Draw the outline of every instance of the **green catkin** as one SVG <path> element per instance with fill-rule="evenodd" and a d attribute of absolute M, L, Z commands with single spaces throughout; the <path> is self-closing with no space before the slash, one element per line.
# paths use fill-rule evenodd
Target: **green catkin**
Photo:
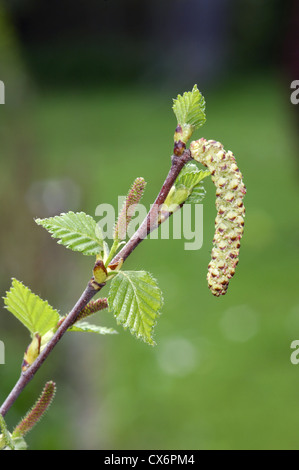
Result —
<path fill-rule="evenodd" d="M 107 298 L 98 298 L 100 299 L 90 301 L 85 308 L 81 311 L 79 315 L 76 319 L 74 323 L 74 324 L 84 319 L 89 316 L 90 316 L 100 311 L 108 308 L 108 302 Z M 63 316 L 60 320 L 57 326 L 57 328 L 62 324 L 66 317 L 67 316 Z"/>
<path fill-rule="evenodd" d="M 108 303 L 107 298 L 101 298 L 94 301 L 90 301 L 87 305 L 80 313 L 76 321 L 76 322 L 81 320 L 97 312 L 108 308 Z"/>
<path fill-rule="evenodd" d="M 51 404 L 55 395 L 56 390 L 56 386 L 54 382 L 50 381 L 51 382 L 47 382 L 39 398 L 33 407 L 16 427 L 13 432 L 13 436 L 17 437 L 24 436 L 38 423 L 45 413 Z"/>
<path fill-rule="evenodd" d="M 208 168 L 211 173 L 212 179 L 216 187 L 216 207 L 218 212 L 215 222 L 215 234 L 213 242 L 212 258 L 208 268 L 208 273 L 207 278 L 209 287 L 214 296 L 218 296 L 226 294 L 230 279 L 234 276 L 236 267 L 239 261 L 239 257 L 240 241 L 243 235 L 244 226 L 245 208 L 243 203 L 243 199 L 246 193 L 246 188 L 242 180 L 242 175 L 236 163 L 235 157 L 231 151 L 225 151 L 221 143 L 211 140 L 202 139 L 191 143 L 190 148 L 191 154 L 194 159 Z"/>
<path fill-rule="evenodd" d="M 119 215 L 114 231 L 114 240 L 121 240 L 125 239 L 128 226 L 134 213 L 134 206 L 139 203 L 143 195 L 146 184 L 145 180 L 141 176 L 134 181 L 134 182 L 128 194 L 123 207 Z"/>

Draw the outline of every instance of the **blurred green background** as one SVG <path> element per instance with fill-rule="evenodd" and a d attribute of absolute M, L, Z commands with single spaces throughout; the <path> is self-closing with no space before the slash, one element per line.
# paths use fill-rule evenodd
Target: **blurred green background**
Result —
<path fill-rule="evenodd" d="M 207 123 L 198 136 L 218 140 L 235 153 L 247 187 L 245 232 L 238 269 L 225 298 L 213 298 L 206 285 L 206 275 L 212 243 L 215 214 L 215 190 L 211 182 L 206 183 L 207 195 L 204 201 L 204 244 L 200 251 L 184 251 L 184 240 L 145 240 L 126 262 L 126 269 L 144 269 L 154 273 L 164 293 L 165 305 L 156 329 L 157 347 L 151 348 L 118 327 L 118 336 L 104 337 L 74 333 L 64 338 L 6 417 L 12 428 L 35 400 L 46 380 L 54 379 L 58 386 L 57 396 L 48 415 L 27 438 L 31 449 L 298 449 L 299 368 L 290 363 L 290 343 L 299 337 L 298 246 L 298 107 L 290 103 L 290 82 L 298 78 L 298 2 L 286 1 L 181 0 L 158 2 L 103 0 L 45 2 L 16 0 L 0 4 L 0 78 L 6 84 L 6 104 L 0 107 L 0 146 L 1 248 L 0 283 L 3 296 L 14 276 L 63 313 L 71 308 L 83 290 L 91 274 L 93 261 L 60 247 L 32 220 L 71 210 L 94 214 L 98 204 L 110 203 L 117 207 L 117 195 L 125 195 L 134 178 L 142 175 L 148 183 L 144 204 L 152 203 L 169 169 L 175 120 L 171 108 L 173 97 L 197 84 L 207 100 Z M 26 330 L 3 308 L 0 317 L 0 339 L 6 343 L 6 365 L 0 365 L 0 402 L 4 400 L 17 379 L 24 350 L 30 342 Z M 114 318 L 107 312 L 100 313 L 98 324 L 115 327 Z"/>

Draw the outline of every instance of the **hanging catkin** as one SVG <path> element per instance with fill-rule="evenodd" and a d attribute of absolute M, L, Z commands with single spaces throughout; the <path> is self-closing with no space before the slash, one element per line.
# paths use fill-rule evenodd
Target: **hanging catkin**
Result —
<path fill-rule="evenodd" d="M 230 280 L 235 273 L 235 269 L 239 261 L 239 255 L 240 241 L 243 234 L 244 226 L 245 208 L 243 202 L 244 195 L 246 194 L 246 188 L 242 180 L 242 175 L 236 163 L 235 157 L 231 151 L 225 151 L 221 143 L 211 140 L 202 139 L 191 143 L 190 150 L 193 158 L 208 168 L 211 173 L 212 180 L 216 187 L 216 207 L 218 212 L 215 222 L 215 234 L 213 242 L 212 258 L 208 268 L 208 284 L 211 291 L 215 296 L 224 295 L 227 291 Z"/>

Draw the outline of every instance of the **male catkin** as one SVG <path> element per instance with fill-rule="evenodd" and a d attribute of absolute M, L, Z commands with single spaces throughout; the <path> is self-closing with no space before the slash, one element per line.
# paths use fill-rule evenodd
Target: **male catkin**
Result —
<path fill-rule="evenodd" d="M 240 241 L 243 235 L 244 226 L 245 208 L 243 203 L 243 199 L 246 193 L 246 188 L 242 180 L 242 175 L 236 163 L 235 157 L 231 151 L 225 151 L 221 143 L 211 140 L 202 139 L 191 143 L 190 148 L 191 154 L 194 159 L 208 168 L 211 173 L 212 180 L 216 187 L 216 207 L 218 212 L 215 222 L 215 234 L 213 242 L 212 258 L 208 268 L 208 273 L 207 277 L 209 287 L 214 296 L 218 296 L 226 294 L 230 280 L 235 273 L 235 269 L 239 261 L 239 255 Z"/>

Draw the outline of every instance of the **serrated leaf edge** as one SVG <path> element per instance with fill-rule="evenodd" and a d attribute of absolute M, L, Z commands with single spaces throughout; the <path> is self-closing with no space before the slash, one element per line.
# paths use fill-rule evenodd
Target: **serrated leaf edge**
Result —
<path fill-rule="evenodd" d="M 110 291 L 108 297 L 108 302 L 109 312 L 112 312 L 116 320 L 118 325 L 122 325 L 125 330 L 128 329 L 132 335 L 134 335 L 137 339 L 141 339 L 148 344 L 152 345 L 152 346 L 156 345 L 156 344 L 153 338 L 153 332 L 158 320 L 158 318 L 161 314 L 161 310 L 164 304 L 164 300 L 162 292 L 158 285 L 157 281 L 152 274 L 146 271 L 120 271 L 114 279 L 115 281 L 119 275 L 125 275 L 128 280 L 130 277 L 123 273 L 129 272 L 138 273 L 144 273 L 149 276 L 149 277 L 153 282 L 155 284 L 155 288 L 159 289 L 160 293 L 160 305 L 158 311 L 154 310 L 157 318 L 154 321 L 152 325 L 150 325 L 150 337 L 148 342 L 145 338 L 145 334 L 137 334 L 137 333 L 133 326 L 132 328 L 127 324 L 129 316 L 127 318 L 125 322 L 123 322 L 118 318 L 119 316 L 114 311 L 109 300 L 110 298 Z M 136 288 L 132 285 L 133 291 L 136 292 Z M 132 283 L 130 280 L 130 285 Z M 138 305 L 140 303 L 137 301 Z"/>
<path fill-rule="evenodd" d="M 98 254 L 103 246 L 103 240 L 98 237 L 96 228 L 97 226 L 96 222 L 93 217 L 89 215 L 84 212 L 76 212 L 70 211 L 53 217 L 42 219 L 39 218 L 35 219 L 35 223 L 48 231 L 53 239 L 58 240 L 57 243 L 75 252 L 80 252 L 87 256 L 94 256 Z M 80 231 L 74 227 L 74 234 L 81 236 L 84 240 L 84 237 L 91 242 L 95 243 L 99 249 L 94 248 L 89 250 L 85 253 L 81 250 L 75 247 L 71 247 L 69 243 L 62 240 L 60 235 L 53 233 L 53 224 L 48 221 L 58 219 L 66 216 L 84 216 L 95 224 L 94 238 L 89 235 Z M 62 226 L 60 230 L 64 230 Z M 87 229 L 90 228 L 86 225 Z M 58 225 L 57 232 L 59 229 Z M 80 221 L 83 223 L 83 220 Z"/>
<path fill-rule="evenodd" d="M 4 303 L 4 308 L 10 312 L 16 319 L 20 321 L 24 327 L 28 329 L 32 336 L 33 335 L 40 332 L 35 331 L 31 322 L 21 315 L 18 315 L 24 319 L 24 321 L 21 320 L 12 312 L 7 304 L 9 295 L 12 295 L 12 292 L 17 290 L 16 283 L 24 288 L 27 292 L 30 295 L 35 298 L 35 302 L 39 301 L 44 304 L 44 308 L 48 308 L 56 315 L 58 323 L 60 315 L 58 311 L 50 305 L 48 301 L 43 299 L 38 295 L 32 292 L 32 290 L 21 281 L 17 280 L 16 278 L 12 278 L 12 283 L 10 289 L 6 292 L 6 296 L 3 297 Z M 24 304 L 26 299 L 18 297 Z M 31 324 L 30 328 L 24 324 L 26 323 Z M 53 326 L 51 326 L 48 331 L 50 331 Z"/>

